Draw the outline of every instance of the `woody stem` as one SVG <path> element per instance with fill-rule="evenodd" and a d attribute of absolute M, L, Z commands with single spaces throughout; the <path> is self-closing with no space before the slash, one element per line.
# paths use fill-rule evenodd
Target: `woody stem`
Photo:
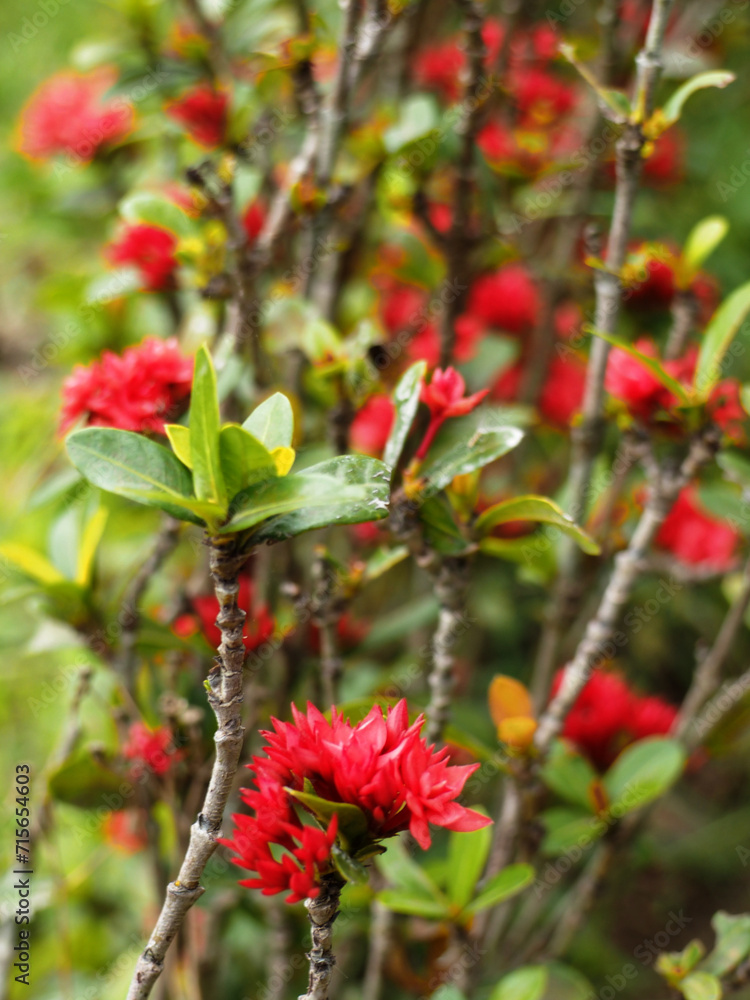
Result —
<path fill-rule="evenodd" d="M 338 915 L 340 894 L 345 882 L 336 872 L 331 872 L 321 877 L 319 895 L 314 899 L 305 900 L 311 927 L 312 947 L 308 954 L 309 964 L 309 975 L 307 994 L 300 995 L 299 1000 L 328 1000 L 329 988 L 335 964 L 335 957 L 332 950 L 332 938 L 333 924 Z"/>

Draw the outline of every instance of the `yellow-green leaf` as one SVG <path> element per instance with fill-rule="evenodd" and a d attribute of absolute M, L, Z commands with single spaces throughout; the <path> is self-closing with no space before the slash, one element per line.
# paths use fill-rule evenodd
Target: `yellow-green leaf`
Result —
<path fill-rule="evenodd" d="M 24 544 L 9 541 L 0 544 L 0 553 L 4 556 L 14 565 L 27 575 L 42 584 L 49 585 L 64 582 L 65 578 L 46 558 L 35 550 Z"/>
<path fill-rule="evenodd" d="M 190 429 L 185 426 L 177 424 L 165 424 L 165 432 L 175 454 L 180 461 L 189 468 L 192 468 L 192 463 L 190 439 Z"/>
<path fill-rule="evenodd" d="M 106 508 L 100 507 L 86 525 L 81 536 L 76 572 L 75 582 L 81 586 L 85 586 L 90 580 L 93 566 L 94 558 L 108 518 L 108 512 Z"/>

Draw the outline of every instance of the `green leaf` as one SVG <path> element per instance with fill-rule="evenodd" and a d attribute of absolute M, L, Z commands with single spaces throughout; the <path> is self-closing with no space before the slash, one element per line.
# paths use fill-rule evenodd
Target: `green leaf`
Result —
<path fill-rule="evenodd" d="M 190 235 L 192 230 L 191 221 L 184 211 L 175 204 L 162 196 L 147 192 L 136 192 L 125 197 L 119 204 L 119 212 L 123 219 L 130 223 L 144 223 L 165 229 L 182 237 Z"/>
<path fill-rule="evenodd" d="M 62 573 L 43 555 L 25 544 L 9 541 L 0 543 L 0 555 L 2 555 L 27 576 L 35 580 L 42 585 L 49 585 L 66 582 Z"/>
<path fill-rule="evenodd" d="M 677 89 L 662 107 L 660 116 L 667 125 L 671 125 L 679 120 L 684 106 L 689 97 L 698 90 L 712 87 L 723 88 L 735 80 L 735 74 L 727 71 L 718 70 L 700 73 L 688 80 Z"/>
<path fill-rule="evenodd" d="M 426 361 L 418 361 L 409 367 L 401 377 L 394 390 L 392 396 L 395 412 L 394 421 L 383 454 L 383 462 L 393 470 L 397 466 L 419 405 L 422 383 L 427 367 Z"/>
<path fill-rule="evenodd" d="M 585 758 L 573 750 L 561 739 L 553 743 L 552 749 L 540 773 L 541 778 L 545 785 L 562 799 L 590 811 L 592 807 L 590 791 L 591 783 L 597 780 L 597 773 Z"/>
<path fill-rule="evenodd" d="M 601 551 L 599 545 L 584 531 L 556 504 L 547 498 L 533 495 L 527 495 L 500 502 L 485 510 L 475 522 L 474 529 L 478 535 L 486 535 L 497 525 L 513 521 L 529 521 L 553 524 L 570 537 L 574 539 L 585 553 L 595 555 Z"/>
<path fill-rule="evenodd" d="M 503 977 L 490 995 L 489 1000 L 541 1000 L 546 990 L 548 979 L 548 970 L 543 966 L 524 966 Z"/>
<path fill-rule="evenodd" d="M 527 864 L 515 864 L 507 867 L 488 882 L 482 890 L 464 910 L 464 914 L 473 915 L 480 911 L 496 905 L 517 894 L 529 885 L 534 880 L 534 870 L 532 866 Z"/>
<path fill-rule="evenodd" d="M 589 326 L 585 328 L 592 334 L 622 350 L 637 360 L 666 388 L 684 405 L 690 405 L 693 401 L 681 383 L 670 376 L 664 369 L 659 360 L 644 354 L 620 339 Z"/>
<path fill-rule="evenodd" d="M 729 222 L 724 216 L 714 215 L 701 220 L 691 231 L 687 238 L 682 255 L 683 267 L 686 273 L 681 275 L 683 283 L 690 283 L 705 261 L 724 238 L 729 229 Z"/>
<path fill-rule="evenodd" d="M 701 400 L 708 399 L 715 386 L 724 376 L 722 369 L 722 361 L 733 339 L 750 309 L 750 282 L 746 282 L 723 301 L 710 320 L 703 336 L 694 378 L 694 390 Z"/>
<path fill-rule="evenodd" d="M 338 833 L 348 844 L 355 844 L 367 831 L 368 825 L 365 813 L 356 805 L 347 803 L 326 800 L 308 791 L 297 791 L 291 788 L 286 788 L 287 792 L 304 806 L 323 824 L 327 827 L 334 815 L 338 816 Z"/>
<path fill-rule="evenodd" d="M 466 1000 L 465 994 L 454 985 L 447 983 L 439 987 L 431 996 L 430 1000 Z"/>
<path fill-rule="evenodd" d="M 102 507 L 97 509 L 86 525 L 81 536 L 75 578 L 74 582 L 80 586 L 86 586 L 90 581 L 92 573 L 95 555 L 103 534 L 108 517 L 108 510 Z"/>
<path fill-rule="evenodd" d="M 367 560 L 362 580 L 366 583 L 377 579 L 409 556 L 409 550 L 407 546 L 401 545 L 391 548 L 380 546 Z"/>
<path fill-rule="evenodd" d="M 464 833 L 452 832 L 449 841 L 447 884 L 447 894 L 451 903 L 462 909 L 471 899 L 489 853 L 492 836 L 492 826 L 486 826 L 476 831 Z"/>
<path fill-rule="evenodd" d="M 452 509 L 446 497 L 439 494 L 428 499 L 419 507 L 418 516 L 423 528 L 423 535 L 426 543 L 440 553 L 448 555 L 456 555 L 465 552 L 468 547 L 468 542 L 461 533 L 453 518 Z"/>
<path fill-rule="evenodd" d="M 470 416 L 446 422 L 438 434 L 419 473 L 437 489 L 445 488 L 456 477 L 484 467 L 504 455 L 517 446 L 524 434 L 517 427 L 503 426 L 491 426 L 491 417 L 488 413 L 487 425 L 483 426 L 479 417 L 479 423 L 470 420 Z"/>
<path fill-rule="evenodd" d="M 335 843 L 331 849 L 332 857 L 336 868 L 340 875 L 349 882 L 356 884 L 367 884 L 368 880 L 368 871 L 366 867 Z"/>
<path fill-rule="evenodd" d="M 297 474 L 253 485 L 234 499 L 235 514 L 222 531 L 226 533 L 250 528 L 267 521 L 252 537 L 254 542 L 283 540 L 309 530 L 336 524 L 348 524 L 381 519 L 388 514 L 389 491 L 388 468 L 381 462 L 364 456 L 346 455 L 320 463 Z"/>
<path fill-rule="evenodd" d="M 542 853 L 548 856 L 555 856 L 566 853 L 574 847 L 587 846 L 601 837 L 607 828 L 606 824 L 592 815 L 589 806 L 587 812 L 566 808 L 551 808 L 542 813 L 541 818 L 547 832 L 542 844 Z"/>
<path fill-rule="evenodd" d="M 724 976 L 733 970 L 750 955 L 750 914 L 733 915 L 719 910 L 712 919 L 712 925 L 716 934 L 716 940 L 713 950 L 702 963 L 702 970 L 717 976 Z"/>
<path fill-rule="evenodd" d="M 640 808 L 665 793 L 682 773 L 686 758 L 684 748 L 675 740 L 664 738 L 648 738 L 631 745 L 620 754 L 602 779 L 612 805 L 613 814 L 621 815 Z"/>
<path fill-rule="evenodd" d="M 221 467 L 219 438 L 220 428 L 220 418 L 215 369 L 208 349 L 205 344 L 197 351 L 191 396 L 189 417 L 191 456 L 195 494 L 199 500 L 212 502 L 225 509 L 228 500 Z"/>
<path fill-rule="evenodd" d="M 722 994 L 722 989 L 720 981 L 716 976 L 706 972 L 693 972 L 679 982 L 678 987 L 686 1000 L 721 1000 Z"/>
<path fill-rule="evenodd" d="M 416 897 L 408 892 L 396 889 L 388 889 L 381 891 L 376 898 L 389 909 L 402 914 L 418 916 L 430 919 L 441 920 L 450 920 L 451 912 L 447 900 L 440 901 L 423 897 Z"/>
<path fill-rule="evenodd" d="M 289 399 L 282 393 L 276 392 L 257 406 L 244 422 L 242 426 L 270 451 L 277 447 L 291 447 L 293 438 L 294 424 L 293 410 Z"/>
<path fill-rule="evenodd" d="M 182 463 L 189 468 L 192 468 L 192 461 L 190 441 L 190 428 L 179 424 L 165 424 L 165 432 L 175 454 Z"/>
<path fill-rule="evenodd" d="M 189 472 L 169 450 L 141 435 L 116 429 L 92 427 L 76 431 L 68 437 L 66 444 L 69 457 L 76 468 L 95 486 L 143 504 L 161 509 L 177 518 L 202 524 L 202 520 L 186 505 L 191 503 L 191 477 Z"/>
<path fill-rule="evenodd" d="M 104 795 L 119 797 L 119 791 L 124 778 L 104 762 L 100 762 L 87 751 L 81 751 L 74 754 L 60 765 L 49 777 L 48 787 L 53 798 L 81 808 L 105 807 Z"/>
<path fill-rule="evenodd" d="M 727 449 L 723 449 L 716 457 L 716 461 L 720 468 L 726 473 L 726 477 L 732 482 L 739 484 L 743 488 L 750 487 L 750 460 L 739 451 Z"/>
<path fill-rule="evenodd" d="M 443 907 L 447 907 L 447 900 L 437 885 L 418 863 L 409 856 L 400 841 L 396 839 L 388 843 L 386 851 L 378 858 L 378 867 L 392 886 L 405 894 L 435 902 L 439 901 Z"/>
<path fill-rule="evenodd" d="M 262 480 L 277 478 L 277 468 L 273 457 L 265 446 L 250 433 L 238 424 L 228 424 L 221 427 L 219 443 L 221 469 L 228 497 L 232 498 L 241 491 Z"/>
<path fill-rule="evenodd" d="M 417 94 L 406 98 L 400 104 L 400 113 L 398 121 L 384 132 L 383 140 L 387 152 L 392 154 L 397 152 L 405 146 L 428 134 L 436 126 L 438 119 L 438 109 L 435 99 L 431 96 L 424 94 Z"/>

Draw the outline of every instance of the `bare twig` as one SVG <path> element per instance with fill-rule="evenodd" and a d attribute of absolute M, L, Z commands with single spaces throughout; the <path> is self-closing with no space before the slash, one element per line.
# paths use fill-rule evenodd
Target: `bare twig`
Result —
<path fill-rule="evenodd" d="M 328 1000 L 329 988 L 335 962 L 332 947 L 333 924 L 339 912 L 340 894 L 345 882 L 337 873 L 331 872 L 321 877 L 319 895 L 314 899 L 305 900 L 311 927 L 312 949 L 308 955 L 310 966 L 307 992 L 298 1000 Z"/>
<path fill-rule="evenodd" d="M 319 630 L 320 646 L 321 674 L 324 702 L 328 708 L 336 703 L 338 684 L 341 676 L 343 664 L 339 648 L 337 627 L 345 607 L 345 598 L 340 589 L 335 564 L 324 548 L 320 548 L 316 554 L 312 569 L 314 586 L 312 598 L 313 621 Z"/>
<path fill-rule="evenodd" d="M 362 1000 L 380 1000 L 383 982 L 383 970 L 390 947 L 394 921 L 394 913 L 375 898 L 371 907 L 371 928 L 369 938 L 370 945 L 362 990 Z"/>
<path fill-rule="evenodd" d="M 685 351 L 690 334 L 695 324 L 698 310 L 698 301 L 695 295 L 689 290 L 678 290 L 674 298 L 672 306 L 672 326 L 670 330 L 664 352 L 664 360 L 673 360 L 680 357 Z"/>
<path fill-rule="evenodd" d="M 463 627 L 466 597 L 469 581 L 469 560 L 465 557 L 446 557 L 434 578 L 434 591 L 439 603 L 439 617 L 432 644 L 432 666 L 428 681 L 431 693 L 426 712 L 425 736 L 428 744 L 439 742 L 450 716 L 455 667 L 454 647 Z"/>
<path fill-rule="evenodd" d="M 209 672 L 207 684 L 208 699 L 217 719 L 215 760 L 203 807 L 191 829 L 188 849 L 176 880 L 168 885 L 166 899 L 156 925 L 143 952 L 138 960 L 128 994 L 128 1000 L 146 1000 L 163 969 L 166 952 L 181 926 L 187 912 L 204 891 L 200 881 L 206 865 L 216 848 L 224 812 L 238 766 L 244 733 L 242 721 L 244 643 L 242 634 L 245 614 L 238 606 L 239 572 L 247 557 L 238 544 L 236 535 L 209 538 L 210 570 L 220 608 L 217 623 L 222 636 L 215 664 Z"/>

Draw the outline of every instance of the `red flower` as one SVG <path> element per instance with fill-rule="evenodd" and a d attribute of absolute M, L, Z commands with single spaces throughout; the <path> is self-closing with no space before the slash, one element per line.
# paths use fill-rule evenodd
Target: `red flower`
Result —
<path fill-rule="evenodd" d="M 357 451 L 374 456 L 381 456 L 389 436 L 395 415 L 394 405 L 388 395 L 382 394 L 371 396 L 353 419 L 350 434 L 352 446 Z"/>
<path fill-rule="evenodd" d="M 262 734 L 266 740 L 265 757 L 254 757 L 249 767 L 254 772 L 255 788 L 241 789 L 241 797 L 254 813 L 234 815 L 236 829 L 232 839 L 220 841 L 236 852 L 235 863 L 257 874 L 239 884 L 261 889 L 266 895 L 289 890 L 288 903 L 318 895 L 317 879 L 330 868 L 330 851 L 337 834 L 336 817 L 325 831 L 301 823 L 289 790 L 309 792 L 327 801 L 353 804 L 363 812 L 366 827 L 348 847 L 355 852 L 408 829 L 425 850 L 431 843 L 429 824 L 459 831 L 477 830 L 491 821 L 457 803 L 466 780 L 479 765 L 455 767 L 447 763 L 448 749 L 437 751 L 419 735 L 424 717 L 420 716 L 410 727 L 404 699 L 385 713 L 376 705 L 362 721 L 354 726 L 333 708 L 330 722 L 310 703 L 305 714 L 292 705 L 293 723 L 272 719 L 273 730 Z M 271 844 L 286 853 L 272 855 Z"/>
<path fill-rule="evenodd" d="M 102 832 L 105 840 L 124 853 L 131 854 L 144 850 L 148 843 L 145 810 L 139 809 L 116 810 L 108 814 L 103 823 Z"/>
<path fill-rule="evenodd" d="M 99 360 L 88 366 L 77 366 L 63 384 L 63 404 L 60 429 L 63 433 L 83 415 L 88 425 L 113 427 L 142 433 L 163 433 L 164 423 L 176 417 L 189 396 L 194 362 L 180 353 L 176 338 L 165 341 L 152 338 L 143 341 L 140 345 L 126 349 L 121 357 L 106 350 Z"/>
<path fill-rule="evenodd" d="M 732 566 L 739 539 L 737 532 L 727 523 L 714 517 L 703 509 L 699 501 L 694 487 L 690 486 L 682 490 L 656 537 L 656 544 L 670 552 L 684 563 L 714 568 L 718 572 L 726 571 Z"/>
<path fill-rule="evenodd" d="M 714 388 L 708 407 L 711 417 L 725 433 L 737 443 L 744 444 L 746 438 L 744 425 L 747 418 L 747 414 L 742 404 L 740 394 L 740 385 L 737 379 L 730 378 L 722 381 Z"/>
<path fill-rule="evenodd" d="M 248 575 L 242 574 L 239 581 L 238 605 L 247 615 L 244 625 L 243 643 L 248 653 L 255 650 L 271 638 L 275 630 L 275 622 L 266 604 L 253 608 L 253 581 Z M 191 602 L 195 614 L 182 615 L 172 624 L 176 634 L 184 636 L 190 635 L 199 627 L 207 641 L 213 648 L 218 649 L 221 642 L 221 631 L 216 623 L 220 608 L 215 594 L 194 597 Z"/>
<path fill-rule="evenodd" d="M 249 204 L 242 217 L 242 223 L 249 243 L 253 244 L 262 231 L 265 223 L 266 214 L 265 209 L 261 202 L 256 199 Z"/>
<path fill-rule="evenodd" d="M 510 264 L 491 274 L 482 275 L 475 281 L 470 289 L 467 310 L 472 315 L 487 325 L 512 334 L 523 334 L 535 325 L 539 308 L 539 295 L 531 276 L 524 266 L 519 264 Z"/>
<path fill-rule="evenodd" d="M 181 759 L 182 753 L 173 749 L 173 735 L 168 728 L 162 727 L 152 730 L 143 723 L 137 722 L 130 726 L 127 744 L 123 748 L 123 756 L 127 759 L 136 761 L 139 770 L 146 768 L 157 775 L 162 775 L 168 772 L 174 763 Z"/>
<path fill-rule="evenodd" d="M 504 370 L 497 379 L 492 388 L 492 399 L 499 402 L 508 402 L 516 400 L 520 389 L 521 381 L 523 374 L 523 364 L 520 362 L 516 362 Z"/>
<path fill-rule="evenodd" d="M 465 54 L 455 41 L 448 41 L 424 50 L 416 55 L 413 69 L 414 79 L 418 86 L 437 92 L 448 103 L 458 100 L 462 91 L 460 77 L 465 65 Z"/>
<path fill-rule="evenodd" d="M 668 186 L 680 182 L 684 177 L 685 140 L 684 134 L 673 126 L 654 141 L 652 154 L 644 161 L 643 172 L 644 181 L 655 186 Z"/>
<path fill-rule="evenodd" d="M 676 397 L 638 360 L 620 348 L 614 348 L 609 355 L 605 380 L 605 389 L 613 396 L 626 404 L 630 413 L 645 422 L 653 420 L 658 411 L 669 411 L 677 402 Z M 676 380 L 688 384 L 692 378 L 698 356 L 694 348 L 689 350 L 683 358 L 663 363 L 664 370 Z M 633 345 L 639 352 L 650 357 L 657 358 L 657 352 L 653 343 L 645 338 L 641 338 Z"/>
<path fill-rule="evenodd" d="M 571 741 L 601 770 L 606 770 L 621 751 L 636 740 L 669 733 L 677 713 L 674 707 L 656 696 L 643 697 L 633 692 L 619 674 L 595 671 L 581 692 L 566 719 L 562 732 L 563 737 Z M 563 671 L 558 671 L 551 694 L 556 695 L 562 680 Z"/>
<path fill-rule="evenodd" d="M 511 84 L 511 91 L 517 103 L 522 125 L 529 126 L 549 125 L 572 110 L 576 103 L 576 94 L 573 89 L 543 69 L 534 66 L 515 70 Z"/>
<path fill-rule="evenodd" d="M 402 286 L 392 289 L 384 298 L 381 305 L 381 315 L 386 328 L 392 336 L 405 329 L 414 329 L 422 326 L 425 320 L 424 309 L 427 299 L 425 292 L 412 286 Z"/>
<path fill-rule="evenodd" d="M 214 90 L 209 84 L 199 84 L 178 99 L 167 105 L 166 112 L 169 116 L 182 125 L 196 142 L 207 148 L 213 148 L 222 144 L 225 137 L 229 99 L 226 93 Z"/>
<path fill-rule="evenodd" d="M 542 388 L 539 399 L 539 409 L 543 417 L 551 423 L 565 427 L 569 425 L 572 418 L 579 410 L 583 399 L 586 377 L 586 366 L 576 358 L 566 357 L 555 357 L 551 362 L 546 380 Z"/>
<path fill-rule="evenodd" d="M 457 317 L 454 326 L 455 339 L 453 353 L 458 362 L 468 361 L 476 355 L 477 343 L 485 331 L 484 323 L 467 313 Z M 429 323 L 416 333 L 408 342 L 407 353 L 412 360 L 426 360 L 429 367 L 435 367 L 439 362 L 441 352 L 440 335 L 436 325 Z"/>
<path fill-rule="evenodd" d="M 423 440 L 416 453 L 416 459 L 423 460 L 437 432 L 447 418 L 466 415 L 478 406 L 490 390 L 484 389 L 464 399 L 465 382 L 462 376 L 451 367 L 445 370 L 435 369 L 430 384 L 422 384 L 421 401 L 426 404 L 430 411 L 431 419 Z"/>
<path fill-rule="evenodd" d="M 517 144 L 511 130 L 496 120 L 492 120 L 481 128 L 477 136 L 477 146 L 489 161 L 497 165 L 515 160 L 518 154 Z"/>
<path fill-rule="evenodd" d="M 660 244 L 654 245 L 644 244 L 630 251 L 625 270 L 632 272 L 633 280 L 625 292 L 624 300 L 631 307 L 646 311 L 669 308 L 675 293 L 675 277 L 673 265 L 674 254 L 670 248 Z"/>
<path fill-rule="evenodd" d="M 68 71 L 55 75 L 43 83 L 31 97 L 22 110 L 19 123 L 21 152 L 33 158 L 44 159 L 65 153 L 87 162 L 91 160 L 101 148 L 120 140 L 131 131 L 134 121 L 133 107 L 121 99 L 105 101 L 104 96 L 118 78 L 115 70 L 104 67 L 84 75 Z"/>
<path fill-rule="evenodd" d="M 149 224 L 133 224 L 123 228 L 117 240 L 108 246 L 107 255 L 111 263 L 122 265 L 132 265 L 140 271 L 146 288 L 152 291 L 167 290 L 175 287 L 174 273 L 178 265 L 175 253 L 178 238 L 168 230 Z"/>

